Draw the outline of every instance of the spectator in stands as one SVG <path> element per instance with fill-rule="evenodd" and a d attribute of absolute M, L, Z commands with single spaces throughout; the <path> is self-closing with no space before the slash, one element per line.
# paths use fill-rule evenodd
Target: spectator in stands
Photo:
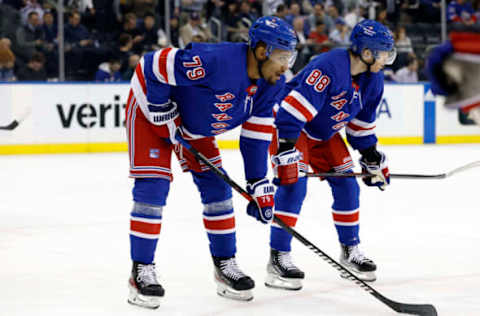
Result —
<path fill-rule="evenodd" d="M 44 34 L 45 40 L 42 46 L 41 51 L 45 54 L 46 60 L 46 64 L 45 66 L 47 73 L 48 78 L 57 77 L 58 75 L 58 62 L 57 39 L 57 27 L 54 23 L 54 17 L 52 11 L 46 10 L 43 16 L 43 21 L 42 30 Z"/>
<path fill-rule="evenodd" d="M 150 13 L 155 12 L 159 2 L 158 0 L 133 0 L 133 5 L 132 12 L 138 17 L 145 17 L 147 13 Z M 163 1 L 161 1 L 161 4 L 164 5 Z"/>
<path fill-rule="evenodd" d="M 27 0 L 23 2 L 25 4 L 20 10 L 22 24 L 25 25 L 30 22 L 29 21 L 30 13 L 33 12 L 37 13 L 37 14 L 39 21 L 39 25 L 40 23 L 41 25 L 44 12 L 41 5 L 39 4 L 37 0 Z"/>
<path fill-rule="evenodd" d="M 418 10 L 419 16 L 421 17 L 421 21 L 425 23 L 440 23 L 441 19 L 441 0 L 420 0 L 420 4 Z"/>
<path fill-rule="evenodd" d="M 273 14 L 277 12 L 279 6 L 281 5 L 285 6 L 285 4 L 283 0 L 263 0 L 263 2 L 262 11 L 263 15 L 275 15 Z"/>
<path fill-rule="evenodd" d="M 0 81 L 14 81 L 15 79 L 14 69 L 15 57 L 13 53 L 10 49 L 10 40 L 7 38 L 0 38 Z"/>
<path fill-rule="evenodd" d="M 207 1 L 205 0 L 180 0 L 180 11 L 183 11 L 188 13 L 197 12 L 195 13 L 200 13 L 204 5 Z"/>
<path fill-rule="evenodd" d="M 349 45 L 350 43 L 350 31 L 343 18 L 337 18 L 335 21 L 335 28 L 329 35 L 329 39 L 334 43 L 345 47 Z"/>
<path fill-rule="evenodd" d="M 348 7 L 348 11 L 344 18 L 345 20 L 346 25 L 351 29 L 358 23 L 365 19 L 364 18 L 363 15 L 365 14 L 364 9 L 362 6 L 358 6 L 357 4 L 352 4 Z"/>
<path fill-rule="evenodd" d="M 410 57 L 407 66 L 401 68 L 395 72 L 395 73 L 392 77 L 396 82 L 403 83 L 414 83 L 418 82 L 418 60 L 414 57 Z"/>
<path fill-rule="evenodd" d="M 16 32 L 16 46 L 14 50 L 16 55 L 26 61 L 30 60 L 34 53 L 40 50 L 44 42 L 44 34 L 40 24 L 41 23 L 39 15 L 36 11 L 31 11 L 28 16 L 27 24 L 18 28 Z"/>
<path fill-rule="evenodd" d="M 304 28 L 303 32 L 307 37 L 310 31 L 310 26 L 309 22 L 304 20 L 302 15 L 301 14 L 301 8 L 300 4 L 296 2 L 292 2 L 290 6 L 290 14 L 288 14 L 285 18 L 286 21 L 293 26 L 293 22 L 296 18 L 301 17 L 303 21 L 302 22 L 304 26 Z"/>
<path fill-rule="evenodd" d="M 236 18 L 237 20 L 235 34 L 233 37 L 233 41 L 244 41 L 244 42 L 248 41 L 248 32 L 251 25 L 256 19 L 255 15 L 251 11 L 251 7 L 248 1 L 244 0 L 239 3 L 239 10 L 238 14 Z"/>
<path fill-rule="evenodd" d="M 183 47 L 187 45 L 192 41 L 193 36 L 198 35 L 204 39 L 205 41 L 209 41 L 212 37 L 210 30 L 204 25 L 202 25 L 202 21 L 198 12 L 191 12 L 190 16 L 187 24 L 180 28 L 180 37 L 183 43 Z"/>
<path fill-rule="evenodd" d="M 317 54 L 319 53 L 328 51 L 330 45 L 328 36 L 326 32 L 326 28 L 324 23 L 323 22 L 323 21 L 318 20 L 316 26 L 314 30 L 310 32 L 307 42 L 312 45 L 313 49 L 313 53 Z"/>
<path fill-rule="evenodd" d="M 282 3 L 283 4 L 279 4 L 276 9 L 275 12 L 274 16 L 278 17 L 282 19 L 286 19 L 285 18 L 288 12 L 287 7 Z"/>
<path fill-rule="evenodd" d="M 227 33 L 227 40 L 230 41 L 234 42 L 240 40 L 242 40 L 241 36 L 238 35 L 238 25 L 237 23 L 240 18 L 239 19 L 238 4 L 235 2 L 229 2 L 227 5 L 225 14 L 223 19 L 222 20 L 226 27 Z"/>
<path fill-rule="evenodd" d="M 121 33 L 125 33 L 131 35 L 133 43 L 133 47 L 132 50 L 136 53 L 141 54 L 143 49 L 142 44 L 144 38 L 141 33 L 141 32 L 137 26 L 137 16 L 133 13 L 129 13 L 125 14 L 123 23 L 123 27 Z"/>
<path fill-rule="evenodd" d="M 126 70 L 122 73 L 122 80 L 125 81 L 130 81 L 132 77 L 138 63 L 140 59 L 140 56 L 136 54 L 133 54 L 129 56 L 128 62 L 128 66 Z"/>
<path fill-rule="evenodd" d="M 465 25 L 470 25 L 475 24 L 477 20 L 472 7 L 470 3 L 465 0 L 454 0 L 449 3 L 447 9 L 447 13 L 448 19 L 447 17 L 448 22 L 453 23 L 461 23 Z"/>
<path fill-rule="evenodd" d="M 45 63 L 45 58 L 43 54 L 39 52 L 35 52 L 32 56 L 27 65 L 20 69 L 17 74 L 18 81 L 47 81 L 47 75 L 46 71 L 44 67 Z"/>
<path fill-rule="evenodd" d="M 178 17 L 174 16 L 172 16 L 170 20 L 170 44 L 175 47 L 180 47 L 179 44 L 180 33 L 179 28 L 179 21 Z"/>
<path fill-rule="evenodd" d="M 46 11 L 43 16 L 43 23 L 42 27 L 44 35 L 45 35 L 45 42 L 53 45 L 57 40 L 58 29 L 56 24 L 54 22 L 54 17 L 52 12 L 50 11 Z"/>
<path fill-rule="evenodd" d="M 323 4 L 319 3 L 316 3 L 313 7 L 313 13 L 309 15 L 308 19 L 310 25 L 317 25 L 318 20 L 323 22 L 325 26 L 326 32 L 328 34 L 333 30 L 334 26 L 334 22 L 330 16 L 325 13 Z"/>
<path fill-rule="evenodd" d="M 398 26 L 394 34 L 396 49 L 397 47 L 397 53 L 413 53 L 413 49 L 411 39 L 407 36 L 405 27 L 403 26 Z"/>
<path fill-rule="evenodd" d="M 95 75 L 95 81 L 98 82 L 114 82 L 121 81 L 122 77 L 121 76 L 120 70 L 121 64 L 120 60 L 116 59 L 112 59 L 107 62 L 101 63 L 99 66 L 97 71 Z"/>
<path fill-rule="evenodd" d="M 155 27 L 155 17 L 153 13 L 149 12 L 145 14 L 143 19 L 143 23 L 139 29 L 143 40 L 141 43 L 144 51 L 149 51 L 161 48 L 158 46 L 159 36 L 162 32 L 164 37 L 166 37 L 162 29 Z"/>
<path fill-rule="evenodd" d="M 81 15 L 77 12 L 72 12 L 69 17 L 68 23 L 65 27 L 65 42 L 69 44 L 70 46 L 75 47 L 91 47 L 94 43 L 89 32 L 85 26 L 81 22 Z"/>
<path fill-rule="evenodd" d="M 307 41 L 307 36 L 304 32 L 304 22 L 305 18 L 301 16 L 297 16 L 293 21 L 293 27 L 297 35 L 298 42 L 297 47 L 298 55 L 297 60 L 293 67 L 295 73 L 296 72 L 307 63 L 311 55 L 311 50 L 310 52 L 309 44 Z"/>
<path fill-rule="evenodd" d="M 118 42 L 118 48 L 115 53 L 114 55 L 116 59 L 120 60 L 121 64 L 121 68 L 120 70 L 122 73 L 125 72 L 128 67 L 128 61 L 131 55 L 135 54 L 132 50 L 133 46 L 133 40 L 130 34 L 124 33 L 120 35 Z"/>
<path fill-rule="evenodd" d="M 381 6 L 379 6 L 376 11 L 376 16 L 375 20 L 387 26 L 391 25 L 387 18 L 387 10 L 385 7 Z"/>
<path fill-rule="evenodd" d="M 252 10 L 251 4 L 246 0 L 242 0 L 240 4 L 239 11 L 239 18 L 241 19 L 240 23 L 244 24 L 242 26 L 248 29 L 257 18 L 257 17 Z M 245 19 L 245 21 L 241 20 Z"/>
<path fill-rule="evenodd" d="M 331 21 L 335 21 L 341 16 L 337 7 L 333 5 L 329 5 L 327 8 L 327 15 L 333 20 Z"/>

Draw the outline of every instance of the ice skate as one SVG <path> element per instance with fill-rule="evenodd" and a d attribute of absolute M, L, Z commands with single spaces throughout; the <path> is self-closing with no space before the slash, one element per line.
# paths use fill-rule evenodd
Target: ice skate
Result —
<path fill-rule="evenodd" d="M 147 308 L 154 309 L 158 308 L 160 306 L 160 302 L 163 297 L 165 292 L 163 288 L 158 282 L 155 269 L 155 264 L 142 264 L 134 261 L 132 269 L 132 274 L 129 280 L 129 289 L 130 291 L 128 301 L 131 304 Z"/>
<path fill-rule="evenodd" d="M 364 256 L 364 254 L 359 250 L 358 245 L 348 246 L 341 244 L 341 250 L 340 263 L 356 276 L 363 281 L 372 282 L 376 280 L 376 274 L 375 276 L 376 267 L 375 263 L 370 259 Z M 345 272 L 340 275 L 345 278 L 348 278 L 348 276 Z"/>
<path fill-rule="evenodd" d="M 292 263 L 290 252 L 284 252 L 273 249 L 271 249 L 269 262 L 267 265 L 267 276 L 265 281 L 265 285 L 269 287 L 290 290 L 300 290 L 302 287 L 302 281 L 304 278 L 304 272 L 302 271 Z"/>
<path fill-rule="evenodd" d="M 240 270 L 236 262 L 235 257 L 225 258 L 213 257 L 214 264 L 215 268 L 214 273 L 215 281 L 217 284 L 217 294 L 224 297 L 237 300 L 245 301 L 249 301 L 253 299 L 253 295 L 251 289 L 254 288 L 254 281 Z"/>

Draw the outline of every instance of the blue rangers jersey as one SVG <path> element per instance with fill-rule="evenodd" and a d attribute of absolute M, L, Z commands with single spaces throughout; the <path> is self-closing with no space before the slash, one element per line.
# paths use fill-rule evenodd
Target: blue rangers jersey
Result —
<path fill-rule="evenodd" d="M 363 72 L 352 80 L 349 54 L 346 49 L 335 49 L 329 52 L 321 54 L 314 59 L 285 86 L 284 90 L 280 95 L 281 104 L 276 117 L 275 124 L 278 129 L 280 138 L 297 139 L 302 129 L 310 138 L 324 141 L 329 139 L 346 125 L 347 139 L 354 149 L 364 149 L 376 144 L 375 128 L 376 110 L 382 98 L 384 77 L 382 72 L 377 73 Z"/>
<path fill-rule="evenodd" d="M 274 86 L 261 79 L 253 82 L 249 79 L 247 71 L 247 59 L 248 45 L 243 43 L 228 43 L 214 44 L 194 43 L 189 45 L 184 49 L 168 48 L 145 54 L 139 63 L 131 82 L 132 89 L 145 117 L 153 124 L 158 125 L 166 124 L 177 114 L 176 110 L 165 114 L 165 110 L 171 102 L 176 102 L 182 121 L 182 129 L 189 138 L 198 138 L 218 135 L 241 125 L 240 148 L 244 159 L 246 179 L 254 179 L 266 177 L 268 149 L 273 131 L 273 106 L 286 80 L 282 77 Z"/>

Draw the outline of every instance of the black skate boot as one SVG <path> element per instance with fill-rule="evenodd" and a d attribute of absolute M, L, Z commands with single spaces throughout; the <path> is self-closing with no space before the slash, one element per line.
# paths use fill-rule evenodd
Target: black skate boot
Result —
<path fill-rule="evenodd" d="M 273 249 L 271 249 L 269 262 L 267 265 L 267 275 L 265 285 L 269 287 L 290 290 L 300 290 L 302 287 L 302 281 L 304 278 L 304 272 L 302 271 L 292 263 L 290 252 L 284 252 Z"/>
<path fill-rule="evenodd" d="M 217 294 L 221 296 L 237 300 L 248 301 L 253 300 L 253 295 L 250 289 L 254 288 L 254 281 L 240 270 L 237 264 L 234 256 L 229 258 L 213 257 L 214 267 L 215 265 L 214 273 L 215 281 L 217 284 Z"/>
<path fill-rule="evenodd" d="M 376 272 L 376 264 L 370 259 L 364 256 L 364 254 L 359 250 L 358 245 L 348 246 L 341 244 L 341 250 L 340 263 L 354 274 L 360 279 L 364 281 L 371 282 L 376 280 L 375 270 Z M 341 277 L 348 278 L 348 275 L 344 274 L 341 274 Z"/>
<path fill-rule="evenodd" d="M 129 282 L 129 286 L 130 292 L 128 300 L 129 303 L 135 305 L 148 308 L 155 309 L 159 307 L 161 298 L 163 298 L 165 292 L 163 288 L 158 282 L 155 269 L 155 264 L 144 264 L 136 262 L 133 262 L 132 273 Z"/>

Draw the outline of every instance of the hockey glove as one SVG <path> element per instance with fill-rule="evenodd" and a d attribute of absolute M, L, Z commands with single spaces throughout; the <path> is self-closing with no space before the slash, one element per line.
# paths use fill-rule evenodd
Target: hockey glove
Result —
<path fill-rule="evenodd" d="M 247 207 L 247 214 L 255 218 L 265 224 L 271 223 L 273 219 L 274 195 L 274 186 L 270 184 L 268 179 L 264 179 L 251 183 L 247 184 L 247 192 L 252 195 L 255 201 L 250 201 Z"/>
<path fill-rule="evenodd" d="M 450 40 L 432 49 L 426 62 L 426 72 L 431 82 L 431 87 L 434 94 L 446 95 L 445 104 L 446 108 L 461 108 L 464 113 L 468 113 L 469 117 L 475 121 L 480 126 L 480 108 L 479 103 L 480 99 L 478 75 L 480 68 L 480 35 L 477 30 L 473 29 L 469 31 L 461 29 L 456 30 L 454 25 L 450 36 Z"/>
<path fill-rule="evenodd" d="M 299 163 L 301 156 L 299 152 L 294 148 L 289 150 L 281 152 L 276 155 L 272 156 L 272 160 L 275 178 L 274 177 L 273 183 L 276 185 L 287 185 L 295 183 L 298 181 L 299 171 Z"/>
<path fill-rule="evenodd" d="M 362 178 L 363 182 L 368 186 L 376 186 L 383 191 L 390 182 L 389 170 L 387 165 L 387 161 L 386 157 L 383 153 L 376 150 L 375 145 L 369 148 L 361 151 L 362 156 L 359 161 L 362 168 L 363 172 L 375 175 L 374 176 Z"/>

